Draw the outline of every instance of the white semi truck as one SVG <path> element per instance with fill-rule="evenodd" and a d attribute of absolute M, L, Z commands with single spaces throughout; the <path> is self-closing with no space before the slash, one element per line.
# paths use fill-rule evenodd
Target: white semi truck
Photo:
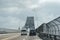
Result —
<path fill-rule="evenodd" d="M 21 35 L 27 35 L 28 32 L 25 28 L 21 30 Z"/>

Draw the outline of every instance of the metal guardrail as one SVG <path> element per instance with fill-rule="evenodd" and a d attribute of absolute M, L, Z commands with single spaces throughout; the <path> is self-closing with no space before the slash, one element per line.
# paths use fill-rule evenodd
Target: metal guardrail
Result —
<path fill-rule="evenodd" d="M 57 40 L 57 36 L 58 37 L 60 38 L 60 17 L 57 18 L 47 23 L 45 23 L 40 26 L 36 29 L 37 33 L 39 33 L 39 36 L 42 37 L 47 37 L 48 39 L 48 36 L 51 40 L 53 35 L 53 39 L 56 40 Z M 59 38 L 59 40 L 60 40 L 60 39 Z"/>
<path fill-rule="evenodd" d="M 54 36 L 60 36 L 60 35 L 52 34 L 41 32 L 41 34 L 46 34 Z"/>
<path fill-rule="evenodd" d="M 42 32 L 41 33 L 40 32 L 38 36 L 43 39 L 46 38 L 50 39 L 51 40 L 60 40 L 60 38 L 56 38 L 59 37 L 60 37 L 60 35 L 50 34 Z"/>

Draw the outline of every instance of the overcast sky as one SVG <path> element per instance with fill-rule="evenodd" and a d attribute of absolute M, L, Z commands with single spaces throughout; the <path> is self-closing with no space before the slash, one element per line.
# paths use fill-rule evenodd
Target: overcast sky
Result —
<path fill-rule="evenodd" d="M 25 25 L 27 15 L 28 16 L 34 16 L 35 18 L 35 26 L 36 28 L 42 24 L 42 23 L 46 23 L 60 16 L 60 0 L 0 0 L 0 28 L 6 28 L 17 29 L 19 26 L 22 27 Z"/>

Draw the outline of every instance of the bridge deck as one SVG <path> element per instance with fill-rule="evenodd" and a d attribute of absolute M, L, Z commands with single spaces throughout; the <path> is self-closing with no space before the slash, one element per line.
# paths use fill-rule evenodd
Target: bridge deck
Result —
<path fill-rule="evenodd" d="M 27 36 L 29 35 L 23 36 L 25 35 L 21 36 L 20 33 L 13 33 L 11 34 L 4 34 L 0 36 L 0 40 L 43 40 L 41 39 L 37 36 Z"/>

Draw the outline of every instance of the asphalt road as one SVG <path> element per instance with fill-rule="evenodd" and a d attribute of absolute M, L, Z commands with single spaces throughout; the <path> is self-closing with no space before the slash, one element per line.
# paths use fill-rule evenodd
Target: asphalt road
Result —
<path fill-rule="evenodd" d="M 41 39 L 37 36 L 29 36 L 27 35 L 23 36 L 25 35 L 21 36 L 20 33 L 13 33 L 9 34 L 0 34 L 0 40 L 43 40 Z"/>

